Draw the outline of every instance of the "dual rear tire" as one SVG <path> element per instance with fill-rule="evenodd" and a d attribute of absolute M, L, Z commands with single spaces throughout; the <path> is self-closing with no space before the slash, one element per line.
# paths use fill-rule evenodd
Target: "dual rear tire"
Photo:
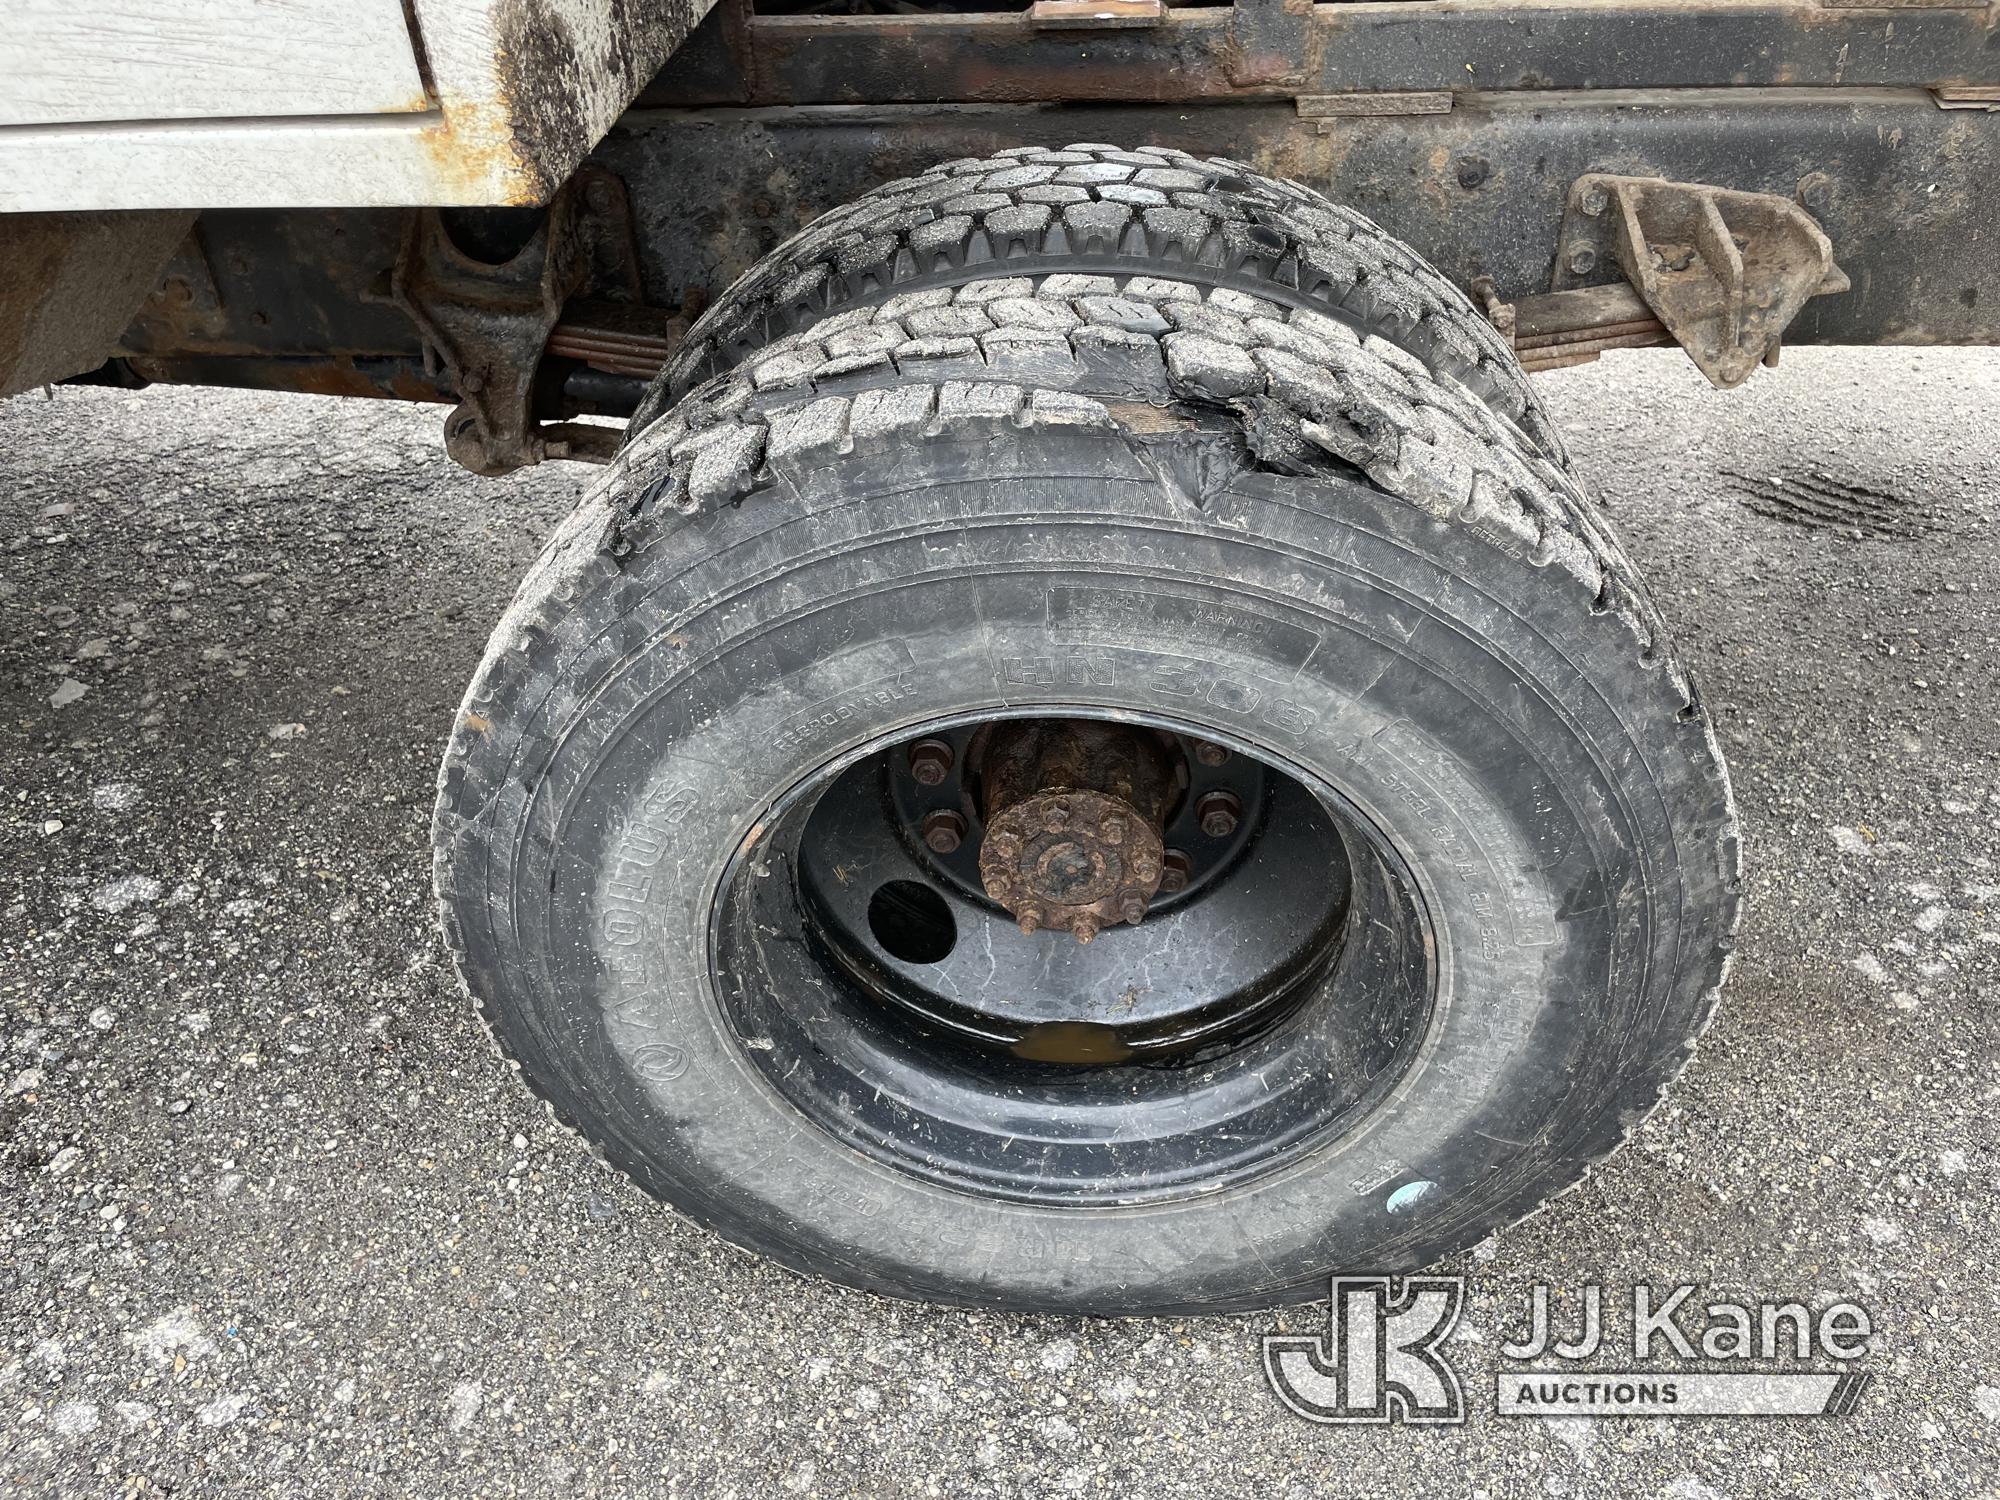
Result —
<path fill-rule="evenodd" d="M 1716 1000 L 1737 909 L 1736 840 L 1726 781 L 1706 719 L 1617 543 L 1568 473 L 1523 382 L 1470 379 L 1460 353 L 1492 342 L 1440 277 L 1434 313 L 1466 326 L 1414 339 L 1285 272 L 1111 264 L 1100 246 L 1064 263 L 928 262 L 876 244 L 964 214 L 894 187 L 895 228 L 847 215 L 886 273 L 849 278 L 820 306 L 768 295 L 840 234 L 794 241 L 711 313 L 612 472 L 553 539 L 498 630 L 462 709 L 439 781 L 437 879 L 446 930 L 467 987 L 526 1081 L 621 1170 L 725 1237 L 803 1271 L 898 1296 L 1029 1310 L 1111 1313 L 1244 1309 L 1315 1296 L 1329 1272 L 1415 1269 L 1523 1217 L 1616 1146 L 1684 1063 Z M 977 884 L 980 726 L 1020 718 L 1105 721 L 1154 737 L 1181 769 L 1163 833 L 1184 847 L 1184 884 L 1083 950 L 1064 933 L 1023 934 Z M 1152 152 L 1153 171 L 1203 179 L 1218 223 L 1357 221 L 1236 167 Z M 1226 838 L 1188 809 L 1221 788 L 1245 811 Z M 964 778 L 916 778 L 911 745 L 945 744 Z M 791 332 L 747 347 L 781 303 Z M 957 819 L 948 850 L 924 842 L 938 814 Z"/>

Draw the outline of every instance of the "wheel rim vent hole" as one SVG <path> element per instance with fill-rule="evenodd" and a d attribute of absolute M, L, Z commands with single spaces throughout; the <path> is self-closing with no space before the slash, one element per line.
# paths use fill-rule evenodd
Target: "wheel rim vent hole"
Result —
<path fill-rule="evenodd" d="M 868 925 L 877 943 L 892 957 L 910 964 L 934 964 L 948 957 L 957 943 L 957 927 L 950 905 L 935 889 L 916 881 L 900 880 L 885 883 L 874 892 L 867 911 Z"/>

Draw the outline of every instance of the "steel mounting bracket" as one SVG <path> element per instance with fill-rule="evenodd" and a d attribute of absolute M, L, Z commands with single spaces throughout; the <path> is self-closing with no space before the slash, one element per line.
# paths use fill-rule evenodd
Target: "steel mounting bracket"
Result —
<path fill-rule="evenodd" d="M 1811 297 L 1848 290 L 1849 279 L 1834 263 L 1833 246 L 1814 219 L 1797 203 L 1780 195 L 1639 177 L 1588 173 L 1570 191 L 1558 247 L 1554 291 L 1604 283 L 1606 270 L 1620 268 L 1661 322 L 1715 386 L 1727 390 L 1743 383 L 1761 362 L 1775 362 L 1782 334 Z"/>
<path fill-rule="evenodd" d="M 629 208 L 622 182 L 609 172 L 585 167 L 563 184 L 532 233 L 505 261 L 485 261 L 458 245 L 440 211 L 426 208 L 412 216 L 391 282 L 391 295 L 423 333 L 426 363 L 442 360 L 461 402 L 446 419 L 446 452 L 473 473 L 495 476 L 551 458 L 609 459 L 617 444 L 617 430 L 575 423 L 543 424 L 535 415 L 536 374 L 566 301 L 588 293 L 628 302 L 638 300 L 638 268 Z"/>

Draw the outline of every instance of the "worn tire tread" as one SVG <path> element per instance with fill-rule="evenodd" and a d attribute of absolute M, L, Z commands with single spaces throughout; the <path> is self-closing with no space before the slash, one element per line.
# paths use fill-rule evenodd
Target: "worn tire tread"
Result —
<path fill-rule="evenodd" d="M 1061 148 L 1017 147 L 986 158 L 965 158 L 886 184 L 822 216 L 764 257 L 704 311 L 647 395 L 635 426 L 650 421 L 695 387 L 772 343 L 831 315 L 921 285 L 952 284 L 977 277 L 1125 268 L 1193 281 L 1265 288 L 1290 304 L 1314 308 L 1404 347 L 1438 374 L 1448 374 L 1521 429 L 1532 447 L 1556 463 L 1568 462 L 1562 440 L 1503 337 L 1448 278 L 1364 215 L 1297 182 L 1264 175 L 1241 163 L 1149 145 L 1133 149 L 1086 142 Z"/>

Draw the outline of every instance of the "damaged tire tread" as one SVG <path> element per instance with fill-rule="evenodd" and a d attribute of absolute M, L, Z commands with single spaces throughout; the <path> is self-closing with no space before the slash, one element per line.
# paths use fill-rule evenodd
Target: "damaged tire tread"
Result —
<path fill-rule="evenodd" d="M 1241 163 L 1147 145 L 1133 150 L 1089 142 L 1061 148 L 1017 147 L 988 158 L 964 158 L 882 186 L 820 217 L 757 263 L 700 316 L 642 403 L 634 430 L 661 414 L 690 390 L 783 337 L 847 310 L 909 290 L 1006 275 L 1146 270 L 1192 284 L 1227 285 L 1334 316 L 1362 334 L 1378 333 L 1410 352 L 1436 374 L 1449 375 L 1521 430 L 1531 448 L 1558 463 L 1568 462 L 1563 442 L 1504 338 L 1448 278 L 1364 215 L 1295 181 L 1266 176 Z"/>
<path fill-rule="evenodd" d="M 1593 608 L 1624 615 L 1647 654 L 1666 639 L 1665 628 L 1636 571 L 1574 475 L 1533 448 L 1512 423 L 1381 335 L 1362 335 L 1338 319 L 1228 289 L 1206 288 L 1149 274 L 1126 277 L 1069 274 L 1042 279 L 1003 278 L 911 293 L 844 312 L 784 338 L 700 389 L 627 444 L 614 468 L 644 477 L 626 488 L 634 536 L 667 511 L 685 515 L 734 501 L 753 489 L 768 462 L 806 450 L 905 437 L 962 419 L 1078 420 L 1078 401 L 1181 402 L 1235 413 L 1260 464 L 1298 474 L 1331 464 L 1350 465 L 1387 492 L 1564 570 L 1593 592 Z M 1669 654 L 1661 660 L 1691 705 L 1694 691 Z"/>

